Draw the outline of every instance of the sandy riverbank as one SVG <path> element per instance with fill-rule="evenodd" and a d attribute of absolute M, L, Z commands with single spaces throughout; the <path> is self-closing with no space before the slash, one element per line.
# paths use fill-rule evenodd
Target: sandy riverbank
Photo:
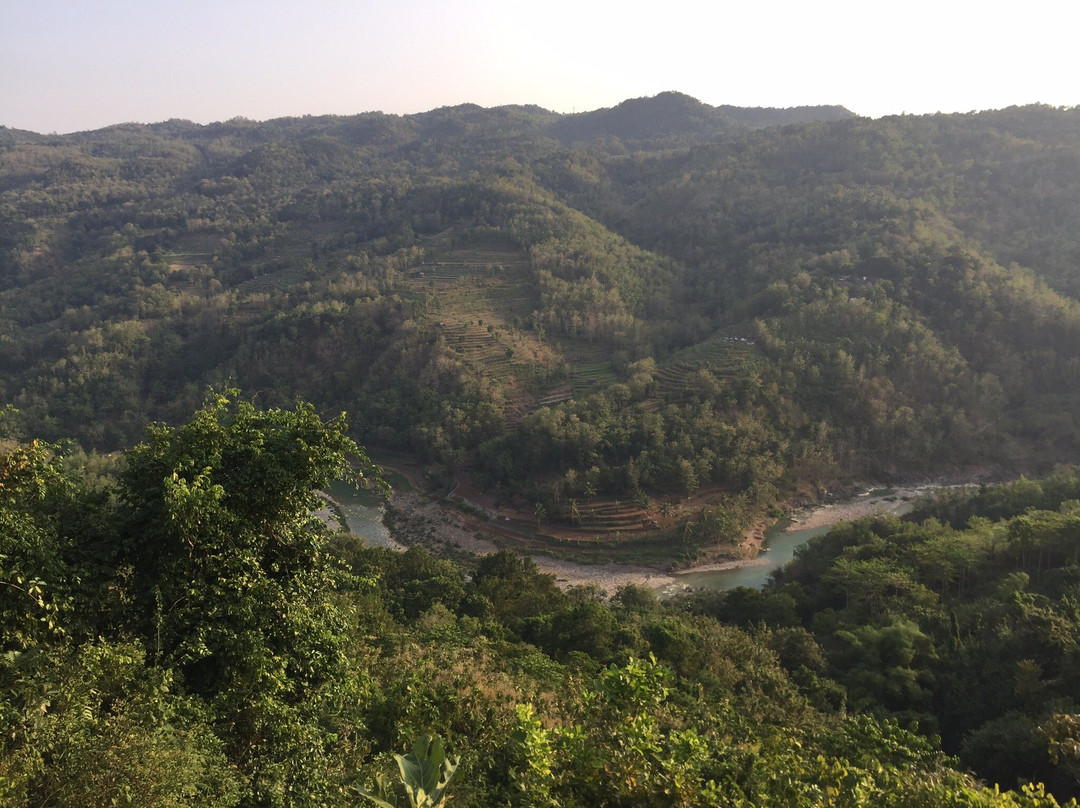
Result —
<path fill-rule="evenodd" d="M 679 584 L 679 573 L 720 571 L 764 564 L 758 557 L 764 542 L 766 523 L 756 525 L 749 531 L 742 548 L 747 554 L 746 558 L 700 564 L 670 574 L 650 569 L 616 564 L 588 565 L 556 560 L 540 556 L 533 556 L 540 568 L 555 575 L 560 585 L 566 587 L 585 584 L 596 585 L 610 595 L 626 584 L 644 585 L 659 590 L 671 584 Z M 901 516 L 911 511 L 918 500 L 943 489 L 958 486 L 935 484 L 925 484 L 884 488 L 870 487 L 863 493 L 848 500 L 797 510 L 791 514 L 791 523 L 784 528 L 785 532 L 824 527 L 882 513 Z"/>
<path fill-rule="evenodd" d="M 414 491 L 394 494 L 390 503 L 399 515 L 395 523 L 395 532 L 408 544 L 421 544 L 440 556 L 461 553 L 477 556 L 495 552 L 500 548 L 495 542 L 478 536 L 486 526 L 473 517 Z M 559 587 L 594 586 L 610 596 L 626 585 L 640 585 L 658 590 L 678 582 L 677 575 L 646 566 L 613 563 L 587 564 L 536 554 L 530 556 L 542 572 L 553 575 Z M 755 565 L 762 562 L 753 557 L 700 564 L 682 572 L 717 571 Z M 763 536 L 763 529 L 755 531 L 756 539 L 748 550 L 755 557 Z"/>
<path fill-rule="evenodd" d="M 476 536 L 485 527 L 472 517 L 416 492 L 394 494 L 390 503 L 401 516 L 395 528 L 406 532 L 405 541 L 411 544 L 418 543 L 441 555 L 450 555 L 456 552 L 462 552 L 477 556 L 497 552 L 499 548 L 495 542 Z M 596 586 L 610 596 L 626 584 L 636 584 L 659 588 L 675 582 L 675 578 L 663 572 L 644 566 L 613 564 L 584 564 L 538 554 L 530 556 L 541 571 L 552 575 L 562 588 L 577 586 Z"/>
<path fill-rule="evenodd" d="M 884 489 L 872 489 L 849 500 L 798 510 L 791 514 L 791 522 L 784 530 L 789 532 L 833 525 L 842 522 L 853 521 L 867 516 L 884 513 L 897 516 L 901 516 L 911 511 L 918 499 L 950 486 L 934 485 L 922 485 Z"/>
<path fill-rule="evenodd" d="M 477 556 L 496 552 L 499 548 L 495 541 L 480 537 L 487 525 L 473 517 L 417 492 L 393 494 L 391 505 L 397 514 L 393 532 L 407 544 L 421 544 L 439 556 L 462 554 Z M 595 586 L 610 596 L 629 583 L 659 589 L 678 583 L 678 574 L 638 565 L 608 564 L 584 564 L 539 554 L 530 556 L 541 571 L 553 575 L 560 587 Z M 926 485 L 897 488 L 879 492 L 868 492 L 847 501 L 804 509 L 793 513 L 791 524 L 784 530 L 791 531 L 832 525 L 878 513 L 901 515 L 911 510 L 917 499 L 943 487 Z M 765 524 L 760 524 L 750 531 L 743 549 L 748 554 L 746 558 L 706 563 L 678 571 L 682 573 L 718 571 L 762 564 L 756 557 L 763 541 Z"/>

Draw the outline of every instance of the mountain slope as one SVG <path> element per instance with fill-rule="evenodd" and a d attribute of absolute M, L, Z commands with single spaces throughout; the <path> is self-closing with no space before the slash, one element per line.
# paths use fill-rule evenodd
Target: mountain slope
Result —
<path fill-rule="evenodd" d="M 134 442 L 150 418 L 174 419 L 197 405 L 207 385 L 238 384 L 272 404 L 299 396 L 351 412 L 361 442 L 413 453 L 436 469 L 470 468 L 488 483 L 544 503 L 552 518 L 572 521 L 567 501 L 593 493 L 631 502 L 708 488 L 724 495 L 732 525 L 786 493 L 853 476 L 929 474 L 976 464 L 1024 468 L 1075 457 L 1080 447 L 1080 313 L 1078 307 L 1080 237 L 1068 223 L 1080 204 L 1080 148 L 1075 111 L 1035 107 L 972 115 L 857 119 L 836 108 L 784 111 L 716 109 L 674 92 L 567 117 L 533 107 L 452 107 L 412 116 L 374 114 L 196 125 L 180 120 L 48 138 L 5 130 L 0 142 L 0 399 L 17 405 L 23 431 L 49 438 L 74 436 L 90 447 L 111 448 Z"/>

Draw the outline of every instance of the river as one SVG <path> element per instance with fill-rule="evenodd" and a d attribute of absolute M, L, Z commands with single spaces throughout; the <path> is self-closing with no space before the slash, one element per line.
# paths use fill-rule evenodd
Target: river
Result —
<path fill-rule="evenodd" d="M 671 596 L 687 589 L 715 589 L 724 590 L 742 586 L 759 588 L 766 583 L 771 572 L 781 567 L 793 558 L 796 549 L 814 536 L 826 534 L 837 522 L 852 520 L 880 512 L 899 516 L 909 511 L 918 498 L 952 486 L 928 484 L 894 489 L 870 488 L 858 496 L 846 501 L 813 509 L 800 515 L 797 524 L 806 526 L 799 529 L 788 530 L 791 520 L 782 520 L 766 530 L 764 546 L 768 551 L 743 565 L 729 569 L 693 571 L 674 575 L 677 581 L 660 589 L 661 596 Z"/>
<path fill-rule="evenodd" d="M 347 530 L 364 539 L 367 544 L 397 550 L 405 550 L 404 546 L 393 539 L 383 522 L 384 506 L 376 494 L 366 490 L 359 489 L 343 481 L 334 481 L 330 486 L 329 492 L 345 518 Z"/>
<path fill-rule="evenodd" d="M 659 590 L 662 597 L 670 597 L 688 589 L 709 589 L 724 590 L 740 587 L 761 588 L 767 581 L 770 573 L 792 560 L 796 549 L 811 538 L 828 532 L 833 526 L 828 525 L 787 532 L 783 532 L 790 522 L 784 519 L 766 530 L 764 547 L 766 551 L 753 560 L 741 566 L 719 570 L 694 571 L 675 574 L 676 582 Z"/>
<path fill-rule="evenodd" d="M 755 559 L 727 569 L 706 569 L 681 573 L 659 573 L 650 569 L 619 565 L 587 565 L 537 555 L 533 558 L 543 571 L 553 573 L 562 585 L 595 584 L 611 594 L 620 586 L 630 583 L 656 587 L 661 597 L 670 597 L 688 589 L 729 589 L 741 586 L 759 588 L 767 582 L 770 573 L 792 559 L 796 549 L 811 538 L 828 532 L 835 523 L 859 518 L 875 513 L 900 515 L 910 509 L 914 500 L 943 486 L 927 485 L 900 489 L 868 489 L 861 495 L 850 500 L 797 513 L 794 520 L 781 520 L 766 530 L 764 546 L 768 550 Z M 371 545 L 404 551 L 405 546 L 394 540 L 383 523 L 384 505 L 372 492 L 355 489 L 345 482 L 335 482 L 329 490 L 345 517 L 347 528 Z M 445 541 L 468 549 L 475 536 L 456 527 L 456 535 L 450 535 Z M 493 546 L 470 550 L 479 554 L 495 551 Z M 442 524 L 441 530 L 453 530 Z M 798 529 L 788 529 L 793 523 Z"/>

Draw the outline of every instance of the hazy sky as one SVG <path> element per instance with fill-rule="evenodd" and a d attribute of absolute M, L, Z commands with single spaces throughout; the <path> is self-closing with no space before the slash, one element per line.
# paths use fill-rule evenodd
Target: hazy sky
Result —
<path fill-rule="evenodd" d="M 203 123 L 240 116 L 256 119 L 305 114 L 410 113 L 467 102 L 490 106 L 509 103 L 534 104 L 564 113 L 612 106 L 623 100 L 677 89 L 712 105 L 773 106 L 841 104 L 861 115 L 973 110 L 1036 102 L 1080 105 L 1071 4 L 1041 0 L 1005 4 L 944 0 L 879 3 L 874 0 L 738 0 L 637 2 L 465 0 L 0 0 L 0 125 L 42 132 L 71 132 L 127 121 L 150 122 L 182 117 Z"/>

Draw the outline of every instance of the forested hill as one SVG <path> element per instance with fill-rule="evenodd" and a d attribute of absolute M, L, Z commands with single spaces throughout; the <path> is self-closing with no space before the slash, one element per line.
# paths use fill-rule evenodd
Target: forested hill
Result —
<path fill-rule="evenodd" d="M 526 493 L 556 519 L 573 497 L 649 498 L 710 487 L 727 492 L 737 513 L 764 507 L 786 492 L 846 477 L 925 473 L 988 463 L 1018 469 L 1078 455 L 1080 397 L 1080 110 L 1030 107 L 975 114 L 861 119 L 838 107 L 741 111 L 669 93 L 590 113 L 564 116 L 534 107 L 453 107 L 405 117 L 380 114 L 197 124 L 177 120 L 58 136 L 0 130 L 0 399 L 19 410 L 7 428 L 45 439 L 74 437 L 87 448 L 112 449 L 137 442 L 151 418 L 177 423 L 214 386 L 236 384 L 268 406 L 304 398 L 325 409 L 346 409 L 360 443 L 413 453 L 435 470 L 468 467 L 489 486 Z"/>
<path fill-rule="evenodd" d="M 655 147 L 665 144 L 675 146 L 698 142 L 715 141 L 742 129 L 821 121 L 839 120 L 854 117 L 850 111 L 838 106 L 801 107 L 786 109 L 765 108 L 713 107 L 680 93 L 666 92 L 653 97 L 627 100 L 613 108 L 562 116 L 549 125 L 549 131 L 567 145 L 575 144 L 584 145 L 597 138 L 616 138 L 625 143 Z"/>
<path fill-rule="evenodd" d="M 765 591 L 740 589 L 661 602 L 650 588 L 628 585 L 609 599 L 590 586 L 563 591 L 529 559 L 504 551 L 473 560 L 468 571 L 415 546 L 397 554 L 313 519 L 317 490 L 344 474 L 377 475 L 362 450 L 343 434 L 344 419 L 323 420 L 310 404 L 265 411 L 226 395 L 214 395 L 179 428 L 157 425 L 117 463 L 92 466 L 42 441 L 0 447 L 0 805 L 63 808 L 128 805 L 162 808 L 353 808 L 358 805 L 552 808 L 825 808 L 1075 808 L 1080 786 L 1080 645 L 1076 535 L 1080 525 L 1080 470 L 1062 468 L 1051 478 L 957 495 L 924 508 L 944 521 L 973 516 L 964 530 L 930 519 L 919 525 L 872 517 L 815 539 Z M 395 766 L 391 752 L 416 751 Z"/>

